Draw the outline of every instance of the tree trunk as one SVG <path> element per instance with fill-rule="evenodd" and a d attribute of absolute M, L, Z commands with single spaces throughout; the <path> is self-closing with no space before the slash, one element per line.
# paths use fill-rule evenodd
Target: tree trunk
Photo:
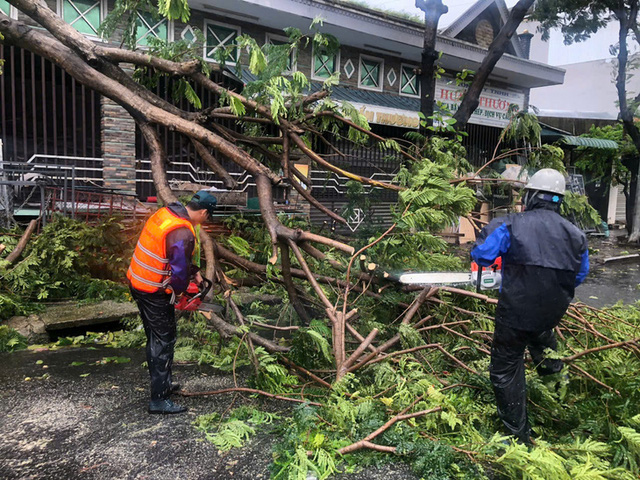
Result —
<path fill-rule="evenodd" d="M 628 50 L 627 39 L 632 25 L 635 24 L 638 12 L 638 1 L 636 0 L 630 6 L 628 10 L 624 7 L 614 11 L 620 25 L 619 34 L 618 71 L 616 82 L 620 112 L 620 119 L 622 120 L 625 130 L 631 139 L 638 152 L 640 153 L 640 131 L 634 122 L 634 113 L 628 104 L 626 87 L 627 77 L 626 71 L 628 62 Z M 630 233 L 629 238 L 629 242 L 640 242 L 640 195 L 637 194 L 639 190 L 637 187 L 632 202 L 627 202 L 628 207 L 630 203 L 633 207 L 633 212 L 627 211 L 627 219 L 632 218 L 631 225 L 626 227 Z M 639 165 L 637 175 L 640 175 L 640 162 Z"/>
<path fill-rule="evenodd" d="M 456 121 L 455 127 L 459 132 L 465 129 L 469 119 L 478 106 L 481 92 L 487 80 L 493 69 L 505 52 L 510 41 L 524 17 L 534 2 L 534 0 L 520 0 L 513 8 L 506 22 L 490 46 L 487 54 L 484 58 L 468 90 L 465 94 L 459 108 L 456 112 L 453 117 Z"/>
<path fill-rule="evenodd" d="M 635 194 L 633 198 L 633 211 L 628 214 L 632 218 L 631 227 L 628 231 L 630 231 L 629 242 L 640 242 L 640 196 L 638 193 L 639 189 L 637 187 L 637 179 L 636 182 L 636 189 Z M 640 168 L 636 177 L 640 176 Z M 635 147 L 640 150 L 640 145 Z"/>
<path fill-rule="evenodd" d="M 441 0 L 428 0 L 421 2 L 417 0 L 415 5 L 425 11 L 425 26 L 423 48 L 421 57 L 420 80 L 420 90 L 421 94 L 420 109 L 425 118 L 425 125 L 420 125 L 420 132 L 427 137 L 430 133 L 428 127 L 433 127 L 434 102 L 435 98 L 436 74 L 436 62 L 439 57 L 439 53 L 436 49 L 437 34 L 440 17 L 448 12 L 448 7 L 443 4 Z"/>
<path fill-rule="evenodd" d="M 625 165 L 630 171 L 630 177 L 629 182 L 624 191 L 625 197 L 625 220 L 627 233 L 630 235 L 632 231 L 634 204 L 637 189 L 638 177 L 638 168 L 640 165 L 640 159 L 636 159 L 631 165 Z"/>

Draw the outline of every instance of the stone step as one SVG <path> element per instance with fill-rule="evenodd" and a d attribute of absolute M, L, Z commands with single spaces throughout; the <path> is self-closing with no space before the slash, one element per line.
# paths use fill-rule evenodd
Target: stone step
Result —
<path fill-rule="evenodd" d="M 36 343 L 48 340 L 48 334 L 65 329 L 79 327 L 88 327 L 118 321 L 124 318 L 138 315 L 137 306 L 133 303 L 108 300 L 97 303 L 79 304 L 74 301 L 56 303 L 46 307 L 45 311 L 37 315 L 21 316 L 12 317 L 4 324 L 16 330 L 31 342 Z"/>
<path fill-rule="evenodd" d="M 50 331 L 101 324 L 118 321 L 124 318 L 138 315 L 138 310 L 135 303 L 123 302 L 117 302 L 112 300 L 102 301 L 103 302 L 79 305 L 75 302 L 65 302 L 47 307 L 45 311 L 40 315 L 47 331 Z"/>

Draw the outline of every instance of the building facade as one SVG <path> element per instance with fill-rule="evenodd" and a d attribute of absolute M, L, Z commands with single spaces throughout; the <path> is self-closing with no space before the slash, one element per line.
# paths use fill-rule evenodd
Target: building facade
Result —
<path fill-rule="evenodd" d="M 310 46 L 295 53 L 290 62 L 291 71 L 300 71 L 318 85 L 335 72 L 340 72 L 339 83 L 333 89 L 333 98 L 350 102 L 366 116 L 374 132 L 385 136 L 402 138 L 406 132 L 417 128 L 420 97 L 418 71 L 423 41 L 423 27 L 421 22 L 375 11 L 355 4 L 332 0 L 282 0 L 267 2 L 260 0 L 200 0 L 190 2 L 192 13 L 188 23 L 155 19 L 146 12 L 136 12 L 138 47 L 145 48 L 152 36 L 169 41 L 180 39 L 197 42 L 197 29 L 203 33 L 202 57 L 215 63 L 221 49 L 230 47 L 226 65 L 231 72 L 246 53 L 234 48 L 236 37 L 246 33 L 261 43 L 287 41 L 283 29 L 294 26 L 306 33 L 314 17 L 324 18 L 321 31 L 335 35 L 341 44 L 339 52 L 331 56 Z M 75 167 L 76 175 L 109 188 L 138 194 L 142 198 L 154 195 L 147 151 L 133 121 L 122 108 L 80 84 L 55 65 L 16 46 L 0 45 L 0 56 L 5 59 L 4 74 L 0 76 L 0 137 L 4 142 L 3 160 L 15 162 L 42 162 Z M 471 163 L 480 164 L 490 156 L 502 128 L 508 123 L 507 109 L 527 107 L 531 89 L 563 83 L 564 71 L 526 58 L 526 49 L 515 36 L 507 52 L 498 63 L 481 97 L 479 107 L 471 118 L 467 146 Z M 452 111 L 456 109 L 464 90 L 453 81 L 457 72 L 477 69 L 494 37 L 505 21 L 508 12 L 503 0 L 481 0 L 438 35 L 437 48 L 443 52 L 440 62 L 447 73 L 438 81 L 436 99 Z M 168 175 L 171 181 L 186 181 L 222 188 L 221 182 L 208 171 L 190 144 L 178 134 L 167 131 L 162 135 L 169 160 Z M 98 28 L 114 5 L 108 0 L 48 0 L 49 6 L 76 29 L 98 42 Z M 388 180 L 396 167 L 379 153 L 364 149 L 352 153 L 346 166 L 357 173 Z M 346 179 L 310 169 L 314 195 L 339 210 L 344 201 Z M 30 23 L 5 0 L 0 0 L 0 12 Z M 245 172 L 230 168 L 241 188 L 251 188 L 251 179 Z M 203 103 L 218 101 L 199 91 L 204 96 Z M 250 81 L 246 74 L 241 80 Z"/>

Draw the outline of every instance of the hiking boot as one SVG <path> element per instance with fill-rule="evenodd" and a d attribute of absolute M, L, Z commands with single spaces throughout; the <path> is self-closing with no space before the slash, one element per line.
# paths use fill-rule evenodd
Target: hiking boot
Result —
<path fill-rule="evenodd" d="M 151 414 L 177 414 L 182 413 L 187 411 L 186 407 L 176 404 L 169 399 L 162 399 L 160 400 L 151 400 L 149 403 L 148 412 Z"/>

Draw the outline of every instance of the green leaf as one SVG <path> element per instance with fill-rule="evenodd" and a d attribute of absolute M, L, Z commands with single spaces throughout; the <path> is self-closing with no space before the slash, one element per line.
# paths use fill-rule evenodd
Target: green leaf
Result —
<path fill-rule="evenodd" d="M 237 98 L 233 96 L 228 96 L 229 105 L 233 114 L 237 116 L 241 116 L 245 115 L 246 111 L 245 107 L 240 99 Z"/>
<path fill-rule="evenodd" d="M 254 48 L 250 52 L 250 61 L 249 68 L 252 74 L 258 75 L 263 72 L 267 65 L 267 61 L 265 55 L 260 49 Z"/>
<path fill-rule="evenodd" d="M 237 236 L 230 236 L 227 240 L 227 244 L 232 248 L 235 253 L 241 256 L 245 257 L 249 257 L 251 254 L 251 248 L 247 240 L 241 237 Z"/>

